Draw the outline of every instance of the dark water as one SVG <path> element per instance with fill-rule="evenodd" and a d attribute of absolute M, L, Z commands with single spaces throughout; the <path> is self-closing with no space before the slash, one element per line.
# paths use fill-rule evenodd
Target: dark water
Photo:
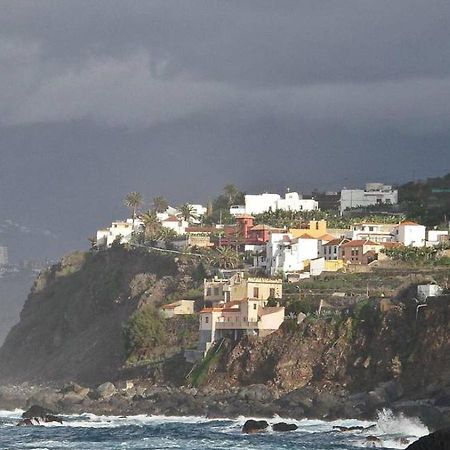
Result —
<path fill-rule="evenodd" d="M 104 416 L 85 415 L 64 417 L 65 425 L 25 427 L 15 427 L 22 411 L 8 412 L 2 411 L 0 415 L 0 449 L 30 449 L 34 450 L 55 449 L 92 449 L 96 450 L 115 449 L 181 449 L 188 450 L 211 449 L 241 449 L 254 450 L 295 449 L 316 450 L 374 448 L 367 440 L 367 435 L 375 435 L 382 439 L 383 444 L 377 444 L 376 448 L 405 448 L 406 445 L 399 442 L 399 437 L 408 437 L 411 441 L 422 435 L 427 434 L 428 430 L 417 419 L 394 417 L 390 411 L 383 411 L 377 423 L 377 428 L 364 433 L 340 433 L 332 430 L 333 425 L 360 425 L 367 426 L 371 423 L 349 420 L 329 422 L 309 420 L 294 421 L 299 427 L 297 431 L 285 433 L 268 432 L 263 434 L 243 435 L 240 431 L 245 418 L 233 420 L 213 420 L 197 417 L 159 417 L 135 416 L 124 418 Z M 278 419 L 269 419 L 270 424 Z"/>

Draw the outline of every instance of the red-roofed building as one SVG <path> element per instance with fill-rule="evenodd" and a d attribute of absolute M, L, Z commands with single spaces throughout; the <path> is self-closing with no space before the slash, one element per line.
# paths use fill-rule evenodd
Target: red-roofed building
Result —
<path fill-rule="evenodd" d="M 338 252 L 339 258 L 340 259 L 349 264 L 368 264 L 373 261 L 377 259 L 378 253 L 383 249 L 383 245 L 369 240 L 352 240 L 340 245 Z"/>

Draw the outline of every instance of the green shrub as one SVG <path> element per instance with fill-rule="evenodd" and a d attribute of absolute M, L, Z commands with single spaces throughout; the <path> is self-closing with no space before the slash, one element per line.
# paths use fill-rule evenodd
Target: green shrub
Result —
<path fill-rule="evenodd" d="M 160 316 L 157 310 L 153 307 L 148 305 L 132 314 L 124 328 L 125 342 L 127 354 L 131 355 L 135 353 L 139 353 L 144 350 L 158 345 L 164 342 L 165 338 L 165 325 L 164 321 Z"/>

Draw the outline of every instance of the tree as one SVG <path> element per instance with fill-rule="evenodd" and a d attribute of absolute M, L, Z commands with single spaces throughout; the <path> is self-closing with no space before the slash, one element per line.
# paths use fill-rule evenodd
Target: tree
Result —
<path fill-rule="evenodd" d="M 134 222 L 137 215 L 137 212 L 143 201 L 142 195 L 138 192 L 131 192 L 126 195 L 124 202 L 126 207 L 127 206 L 131 210 L 132 214 L 133 224 L 133 229 L 134 227 Z"/>
<path fill-rule="evenodd" d="M 232 248 L 228 247 L 218 247 L 212 256 L 212 263 L 220 268 L 225 269 L 233 269 L 239 266 L 240 260 L 239 256 Z"/>
<path fill-rule="evenodd" d="M 224 190 L 224 191 L 228 197 L 228 200 L 230 204 L 233 203 L 233 202 L 239 191 L 238 190 L 235 185 L 230 183 L 230 184 L 225 185 Z"/>
<path fill-rule="evenodd" d="M 162 213 L 166 211 L 169 205 L 167 200 L 163 197 L 162 196 L 158 196 L 154 198 L 153 199 L 153 208 L 156 213 Z"/>
<path fill-rule="evenodd" d="M 197 218 L 197 217 L 194 209 L 191 204 L 185 203 L 178 208 L 180 212 L 180 216 L 185 220 L 190 223 L 192 220 Z"/>
<path fill-rule="evenodd" d="M 162 228 L 161 224 L 159 220 L 155 211 L 148 210 L 148 211 L 140 215 L 140 219 L 142 220 L 144 228 L 144 238 L 151 240 L 156 240 Z"/>
<path fill-rule="evenodd" d="M 177 233 L 172 229 L 165 227 L 160 227 L 157 237 L 157 239 L 163 241 L 167 244 L 176 239 L 177 235 Z"/>

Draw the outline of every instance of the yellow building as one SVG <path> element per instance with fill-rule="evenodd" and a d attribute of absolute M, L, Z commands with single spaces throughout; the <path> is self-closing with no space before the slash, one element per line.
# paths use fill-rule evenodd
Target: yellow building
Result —
<path fill-rule="evenodd" d="M 327 234 L 327 224 L 326 220 L 320 220 L 318 221 L 310 221 L 307 225 L 300 227 L 302 228 L 297 228 L 289 229 L 289 233 L 293 235 L 296 238 L 300 237 L 305 234 L 306 234 L 313 238 L 318 239 L 323 236 Z"/>
<path fill-rule="evenodd" d="M 228 279 L 222 279 L 216 278 L 204 281 L 204 298 L 205 302 L 210 302 L 214 304 L 247 299 L 253 299 L 266 300 L 270 297 L 280 299 L 282 296 L 282 280 L 269 278 L 257 277 L 245 277 L 243 273 L 237 273 Z"/>
<path fill-rule="evenodd" d="M 194 313 L 194 308 L 195 300 L 180 300 L 171 304 L 163 305 L 161 308 L 161 312 L 164 318 L 171 318 L 177 315 L 188 315 Z"/>

